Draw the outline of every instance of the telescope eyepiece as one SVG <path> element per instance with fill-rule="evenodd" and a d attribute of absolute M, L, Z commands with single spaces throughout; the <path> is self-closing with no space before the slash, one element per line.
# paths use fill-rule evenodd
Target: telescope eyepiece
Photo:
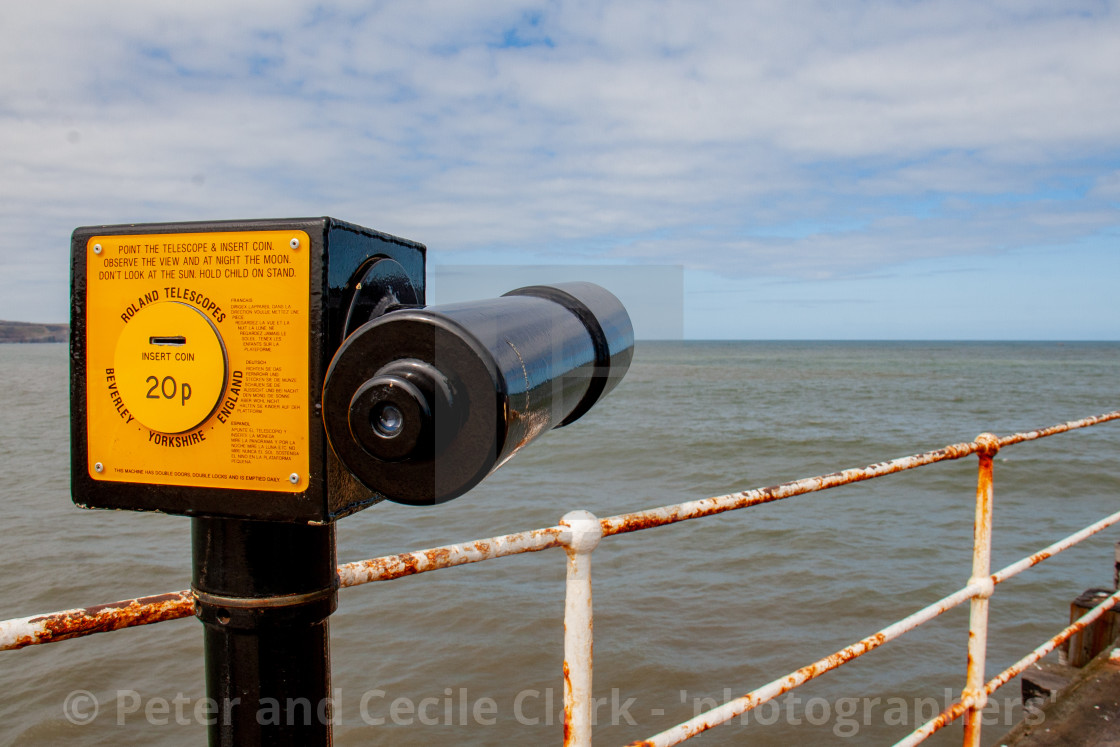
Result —
<path fill-rule="evenodd" d="M 456 420 L 453 415 L 451 387 L 445 376 L 428 363 L 414 359 L 401 359 L 384 366 L 370 379 L 357 388 L 349 403 L 348 422 L 350 433 L 366 453 L 379 460 L 387 462 L 420 461 L 433 458 L 447 441 L 455 436 Z M 440 415 L 438 432 L 436 426 L 436 413 Z"/>
<path fill-rule="evenodd" d="M 422 391 L 406 379 L 391 375 L 379 375 L 364 383 L 353 395 L 349 409 L 349 429 L 354 438 L 369 455 L 382 461 L 397 462 L 417 457 L 429 449 L 431 426 L 431 405 Z"/>
<path fill-rule="evenodd" d="M 396 406 L 388 402 L 383 402 L 371 412 L 371 422 L 377 435 L 387 439 L 393 438 L 401 434 L 404 422 L 403 414 Z"/>

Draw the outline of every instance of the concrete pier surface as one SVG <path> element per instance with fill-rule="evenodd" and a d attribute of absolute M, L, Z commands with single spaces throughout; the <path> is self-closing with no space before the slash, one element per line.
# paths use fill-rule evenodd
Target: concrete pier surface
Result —
<path fill-rule="evenodd" d="M 1041 707 L 1041 712 L 1027 717 L 1003 738 L 990 744 L 1002 747 L 1120 747 L 1120 639 L 1108 647 L 1075 675 L 1066 687 L 1061 689 L 1054 699 Z"/>

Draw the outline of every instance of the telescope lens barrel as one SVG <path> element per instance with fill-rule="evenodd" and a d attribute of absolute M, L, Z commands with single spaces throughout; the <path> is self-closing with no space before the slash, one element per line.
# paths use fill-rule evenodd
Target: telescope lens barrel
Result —
<path fill-rule="evenodd" d="M 465 493 L 521 448 L 550 429 L 573 423 L 616 385 L 628 369 L 633 353 L 633 328 L 624 307 L 610 292 L 589 282 L 520 288 L 496 299 L 417 309 L 394 310 L 361 326 L 342 343 L 328 371 L 322 400 L 327 437 L 340 460 L 368 488 L 396 502 L 420 505 L 439 504 Z"/>

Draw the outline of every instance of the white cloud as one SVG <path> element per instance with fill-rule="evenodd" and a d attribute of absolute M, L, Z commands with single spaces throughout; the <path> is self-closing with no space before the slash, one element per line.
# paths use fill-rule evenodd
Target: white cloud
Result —
<path fill-rule="evenodd" d="M 58 316 L 65 311 L 66 236 L 74 226 L 96 222 L 329 214 L 427 242 L 434 253 L 488 252 L 512 261 L 569 261 L 574 255 L 717 268 L 742 273 L 824 277 L 921 257 L 990 252 L 1075 240 L 1114 227 L 1120 131 L 1120 13 L 1115 2 L 1016 3 L 633 2 L 364 3 L 200 2 L 188 4 L 40 2 L 6 10 L 7 43 L 0 49 L 0 216 L 0 268 L 35 257 L 59 278 L 28 283 L 0 272 L 0 317 Z"/>

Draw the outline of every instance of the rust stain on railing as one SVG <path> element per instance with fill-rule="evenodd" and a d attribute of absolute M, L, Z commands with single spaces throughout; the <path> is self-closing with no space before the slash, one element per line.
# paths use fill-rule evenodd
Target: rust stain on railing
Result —
<path fill-rule="evenodd" d="M 425 572 L 517 554 L 539 551 L 562 545 L 565 528 L 561 526 L 554 526 L 457 544 L 410 552 L 343 564 L 338 567 L 341 587 L 348 587 L 376 581 L 385 581 Z"/>
<path fill-rule="evenodd" d="M 983 433 L 976 438 L 978 461 L 978 473 L 975 504 L 972 573 L 970 583 L 981 584 L 981 590 L 971 600 L 966 676 L 966 683 L 961 696 L 971 704 L 965 713 L 964 736 L 963 747 L 979 747 L 982 713 L 988 697 L 983 692 L 987 647 L 989 611 L 989 601 L 995 586 L 990 573 L 994 495 L 993 490 L 993 458 L 1000 448 L 1000 440 L 991 433 Z"/>
<path fill-rule="evenodd" d="M 947 445 L 940 449 L 869 465 L 861 469 L 850 469 L 766 487 L 615 516 L 602 519 L 603 535 L 607 536 L 641 530 L 761 504 L 892 474 L 943 461 L 963 458 L 990 447 L 974 442 Z M 1031 431 L 1013 434 L 1000 438 L 995 448 L 1036 439 L 1098 424 L 1120 418 L 1120 410 Z"/>
<path fill-rule="evenodd" d="M 193 612 L 193 594 L 188 590 L 158 595 L 137 598 L 84 608 L 75 609 L 0 622 L 0 650 L 11 650 L 37 644 L 53 642 L 98 633 L 191 616 Z"/>
<path fill-rule="evenodd" d="M 688 722 L 649 739 L 630 743 L 627 747 L 668 747 L 692 738 L 762 704 L 793 690 L 806 682 L 838 667 L 884 644 L 889 640 L 882 631 L 831 655 L 799 669 L 782 679 L 727 704 L 730 708 L 721 713 L 718 709 L 702 714 Z"/>
<path fill-rule="evenodd" d="M 998 571 L 991 576 L 993 583 L 999 584 L 1077 544 L 1087 538 L 1115 524 L 1120 523 L 1120 510 L 1049 546 Z"/>
<path fill-rule="evenodd" d="M 1110 412 L 1039 429 L 1007 435 L 999 439 L 1000 447 L 1020 443 L 1066 432 L 1076 429 L 1095 425 L 1113 420 L 1120 419 L 1120 410 Z"/>
<path fill-rule="evenodd" d="M 632 743 L 626 747 L 671 747 L 740 715 L 885 644 L 972 598 L 981 589 L 982 583 L 973 583 L 851 645 L 737 698 L 645 740 Z"/>
<path fill-rule="evenodd" d="M 964 714 L 981 699 L 986 697 L 1001 687 L 1077 633 L 1085 629 L 1120 601 L 1120 591 L 1117 591 L 1076 621 L 1014 664 L 986 683 L 979 695 L 969 696 L 962 693 L 962 698 L 948 707 L 937 716 L 917 729 L 907 738 L 896 743 L 895 747 L 910 747 L 920 743 Z"/>
<path fill-rule="evenodd" d="M 855 468 L 751 490 L 609 517 L 602 519 L 603 535 L 608 536 L 653 528 L 683 521 L 776 501 L 791 497 L 867 480 L 942 461 L 959 459 L 975 453 L 980 447 L 975 443 L 957 443 L 932 451 L 873 464 L 863 468 Z"/>

